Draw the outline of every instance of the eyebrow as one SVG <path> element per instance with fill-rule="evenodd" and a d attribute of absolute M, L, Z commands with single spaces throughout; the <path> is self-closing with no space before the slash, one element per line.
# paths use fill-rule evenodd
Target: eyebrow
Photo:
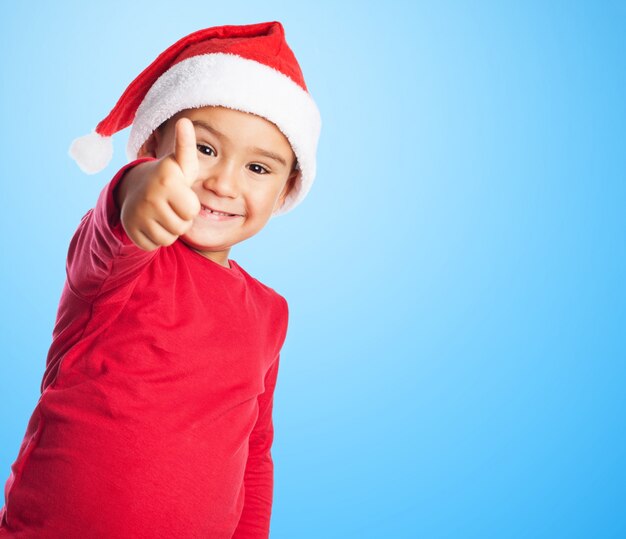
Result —
<path fill-rule="evenodd" d="M 274 160 L 280 163 L 286 168 L 287 164 L 284 158 L 277 154 L 268 150 L 262 148 L 256 147 L 249 147 L 248 150 L 249 150 Z M 201 120 L 192 120 L 193 125 L 200 127 L 210 132 L 219 138 L 223 139 L 228 138 L 224 134 L 217 130 L 207 123 Z"/>

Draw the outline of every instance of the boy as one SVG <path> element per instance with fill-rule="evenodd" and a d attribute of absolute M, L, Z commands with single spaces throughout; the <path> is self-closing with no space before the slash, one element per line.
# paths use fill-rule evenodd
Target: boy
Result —
<path fill-rule="evenodd" d="M 286 337 L 288 313 L 286 299 L 248 274 L 229 257 L 231 246 L 259 232 L 271 217 L 290 210 L 306 196 L 315 175 L 315 155 L 320 126 L 319 112 L 308 93 L 298 63 L 286 43 L 280 22 L 216 27 L 192 33 L 167 49 L 131 83 L 109 115 L 88 136 L 73 142 L 70 153 L 87 173 L 100 171 L 111 157 L 109 136 L 133 123 L 128 145 L 129 161 L 103 190 L 95 206 L 83 218 L 68 250 L 67 273 L 39 399 L 5 489 L 5 506 L 0 514 L 0 538 L 215 538 L 268 538 L 273 493 L 272 408 L 281 348 Z"/>

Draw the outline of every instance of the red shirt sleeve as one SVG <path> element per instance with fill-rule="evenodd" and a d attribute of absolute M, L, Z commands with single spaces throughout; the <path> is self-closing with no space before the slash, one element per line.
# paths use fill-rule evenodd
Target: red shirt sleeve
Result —
<path fill-rule="evenodd" d="M 273 498 L 273 476 L 274 468 L 271 454 L 274 432 L 272 416 L 273 406 L 273 397 L 278 373 L 280 353 L 268 370 L 265 377 L 265 391 L 258 397 L 259 413 L 256 423 L 249 440 L 249 454 L 244 477 L 245 493 L 245 499 L 243 511 L 232 539 L 267 539 L 269 535 L 271 513 Z"/>
<path fill-rule="evenodd" d="M 84 215 L 72 239 L 69 247 L 66 268 L 68 287 L 77 295 L 87 301 L 100 300 L 104 301 L 122 286 L 130 281 L 138 272 L 154 255 L 157 251 L 144 251 L 133 243 L 127 235 L 120 221 L 120 212 L 114 200 L 113 192 L 126 171 L 139 163 L 156 159 L 151 157 L 143 157 L 127 164 L 119 170 L 113 178 L 102 190 L 95 206 Z"/>

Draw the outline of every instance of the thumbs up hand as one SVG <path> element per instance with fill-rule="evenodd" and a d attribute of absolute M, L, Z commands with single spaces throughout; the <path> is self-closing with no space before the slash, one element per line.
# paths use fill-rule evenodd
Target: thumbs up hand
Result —
<path fill-rule="evenodd" d="M 196 142 L 195 130 L 191 121 L 187 118 L 182 117 L 176 122 L 175 129 L 175 145 L 173 158 L 178 165 L 186 181 L 187 185 L 191 187 L 197 178 L 199 169 L 198 152 Z"/>
<path fill-rule="evenodd" d="M 175 127 L 174 151 L 159 160 L 144 162 L 130 168 L 116 187 L 115 198 L 120 210 L 120 220 L 129 238 L 140 248 L 151 251 L 161 246 L 170 245 L 191 228 L 194 219 L 201 209 L 200 202 L 192 187 L 198 177 L 199 168 L 195 132 L 192 122 L 184 117 L 177 120 Z"/>

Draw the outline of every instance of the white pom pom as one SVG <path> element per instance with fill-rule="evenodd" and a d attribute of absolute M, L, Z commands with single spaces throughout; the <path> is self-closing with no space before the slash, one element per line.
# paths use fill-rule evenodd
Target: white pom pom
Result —
<path fill-rule="evenodd" d="M 90 174 L 94 174 L 102 170 L 107 166 L 111 159 L 113 154 L 113 146 L 111 137 L 104 137 L 94 131 L 90 134 L 74 139 L 71 144 L 68 153 L 76 162 L 83 172 Z"/>

